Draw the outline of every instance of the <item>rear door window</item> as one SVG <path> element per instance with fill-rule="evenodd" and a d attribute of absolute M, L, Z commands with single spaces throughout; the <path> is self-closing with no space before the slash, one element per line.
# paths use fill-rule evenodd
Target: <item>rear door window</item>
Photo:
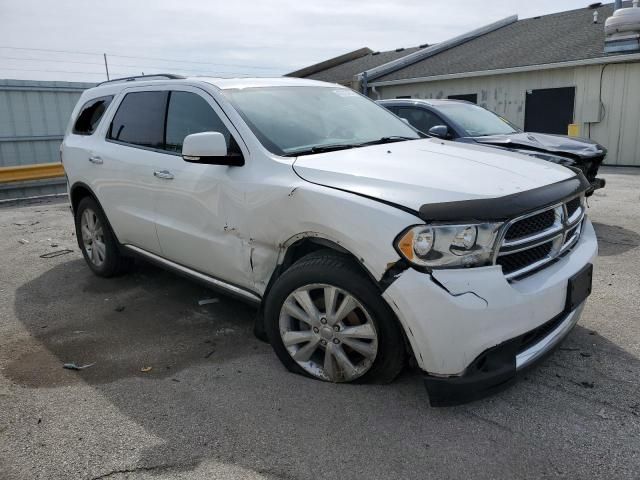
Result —
<path fill-rule="evenodd" d="M 191 134 L 205 132 L 218 132 L 224 135 L 228 146 L 230 146 L 230 133 L 216 113 L 204 98 L 194 93 L 179 91 L 171 91 L 167 112 L 166 135 L 166 142 L 165 149 L 172 152 L 181 153 L 184 138 Z"/>
<path fill-rule="evenodd" d="M 429 129 L 438 125 L 446 125 L 440 117 L 428 110 L 422 108 L 400 107 L 397 114 L 400 118 L 404 118 L 413 126 L 424 133 L 428 133 Z"/>
<path fill-rule="evenodd" d="M 93 134 L 106 110 L 113 99 L 113 96 L 105 96 L 90 100 L 82 106 L 73 128 L 73 133 L 77 135 L 89 135 Z"/>
<path fill-rule="evenodd" d="M 165 116 L 168 93 L 167 91 L 149 91 L 145 92 L 134 92 L 126 94 L 112 120 L 108 135 L 109 139 L 134 145 L 157 149 L 162 149 L 164 145 L 164 134 Z"/>

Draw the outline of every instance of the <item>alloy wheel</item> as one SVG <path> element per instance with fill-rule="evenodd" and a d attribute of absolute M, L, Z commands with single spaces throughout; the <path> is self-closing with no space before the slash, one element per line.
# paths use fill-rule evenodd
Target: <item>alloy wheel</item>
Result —
<path fill-rule="evenodd" d="M 104 229 L 99 219 L 94 211 L 87 207 L 82 214 L 80 225 L 84 250 L 85 250 L 88 258 L 95 266 L 99 267 L 106 261 L 106 246 L 104 236 Z"/>
<path fill-rule="evenodd" d="M 282 306 L 279 319 L 279 330 L 282 341 L 286 349 L 296 363 L 314 377 L 331 382 L 349 382 L 365 374 L 372 366 L 378 351 L 378 334 L 369 312 L 352 294 L 340 288 L 326 284 L 313 284 L 300 287 L 289 294 Z"/>

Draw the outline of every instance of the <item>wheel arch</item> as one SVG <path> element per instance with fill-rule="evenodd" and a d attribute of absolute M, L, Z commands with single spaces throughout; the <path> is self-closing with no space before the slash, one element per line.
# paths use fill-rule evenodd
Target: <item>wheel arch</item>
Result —
<path fill-rule="evenodd" d="M 375 277 L 358 256 L 349 250 L 337 240 L 315 232 L 305 232 L 292 237 L 282 245 L 278 263 L 273 271 L 265 289 L 254 325 L 254 333 L 261 340 L 268 341 L 264 322 L 264 311 L 266 300 L 274 283 L 286 270 L 298 260 L 310 254 L 324 250 L 336 252 L 350 258 L 367 277 L 382 296 L 384 285 Z M 394 310 L 390 306 L 389 310 L 400 327 L 404 340 L 406 352 L 414 356 L 413 350 L 408 340 L 404 326 L 397 316 Z"/>
<path fill-rule="evenodd" d="M 71 206 L 72 211 L 74 215 L 81 200 L 88 196 L 94 199 L 100 206 L 102 208 L 99 201 L 93 191 L 88 185 L 83 182 L 76 182 L 70 187 L 69 195 Z"/>
<path fill-rule="evenodd" d="M 93 199 L 104 213 L 108 226 L 113 234 L 118 244 L 120 251 L 124 253 L 116 232 L 113 228 L 107 215 L 100 201 L 90 186 L 83 182 L 76 182 L 69 188 L 69 195 L 72 212 L 75 218 L 78 205 L 79 205 L 83 198 L 89 197 Z"/>

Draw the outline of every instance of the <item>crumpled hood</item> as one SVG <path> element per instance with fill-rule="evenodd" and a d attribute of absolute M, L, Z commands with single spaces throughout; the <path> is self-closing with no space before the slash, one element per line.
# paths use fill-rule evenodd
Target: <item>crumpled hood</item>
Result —
<path fill-rule="evenodd" d="M 580 138 L 575 138 L 566 136 L 535 133 L 522 132 L 516 134 L 475 137 L 472 139 L 479 143 L 517 149 L 519 148 L 539 150 L 559 154 L 565 153 L 583 158 L 589 158 L 606 154 L 606 149 L 600 145 L 588 139 Z"/>
<path fill-rule="evenodd" d="M 574 177 L 575 173 L 561 166 L 532 157 L 470 144 L 455 143 L 432 138 L 344 150 L 319 154 L 300 156 L 295 161 L 293 167 L 299 176 L 310 182 L 351 192 L 403 206 L 417 211 L 424 204 L 499 197 L 540 187 Z"/>

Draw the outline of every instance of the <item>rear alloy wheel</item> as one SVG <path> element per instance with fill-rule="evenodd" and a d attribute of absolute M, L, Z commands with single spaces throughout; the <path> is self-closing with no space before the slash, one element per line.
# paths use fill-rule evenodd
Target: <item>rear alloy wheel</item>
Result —
<path fill-rule="evenodd" d="M 82 213 L 80 224 L 83 247 L 87 254 L 88 260 L 97 267 L 101 267 L 106 259 L 106 249 L 103 226 L 93 209 L 87 208 Z"/>
<path fill-rule="evenodd" d="M 313 284 L 298 288 L 289 295 L 282 306 L 279 322 L 280 334 L 283 344 L 294 361 L 303 369 L 312 376 L 333 382 L 349 382 L 364 375 L 374 363 L 378 349 L 378 336 L 370 314 L 356 298 L 344 290 L 327 284 Z"/>
<path fill-rule="evenodd" d="M 124 272 L 130 264 L 130 259 L 121 254 L 117 240 L 101 207 L 92 197 L 85 197 L 79 203 L 75 212 L 75 225 L 78 244 L 89 267 L 97 275 L 103 277 L 110 277 Z"/>

